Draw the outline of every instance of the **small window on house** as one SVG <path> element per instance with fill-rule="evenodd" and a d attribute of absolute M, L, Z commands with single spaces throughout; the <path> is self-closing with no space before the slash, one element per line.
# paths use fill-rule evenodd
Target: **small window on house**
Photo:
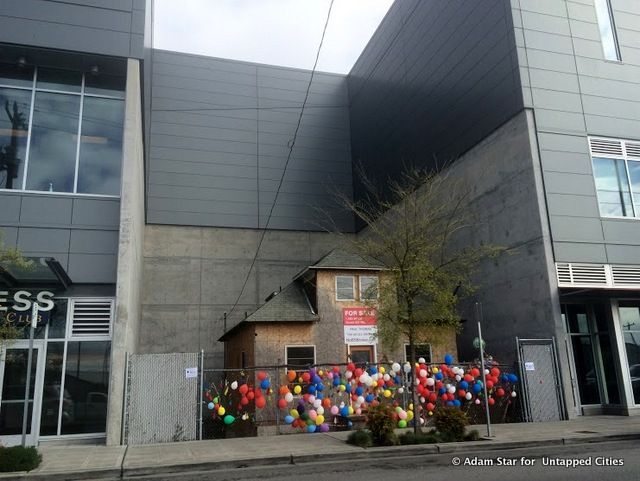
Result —
<path fill-rule="evenodd" d="M 613 13 L 610 0 L 595 0 L 596 13 L 600 32 L 604 55 L 607 60 L 621 61 L 621 58 L 618 41 L 615 29 L 615 24 L 613 18 Z"/>
<path fill-rule="evenodd" d="M 415 347 L 416 359 L 413 360 L 413 362 L 417 362 L 420 358 L 424 358 L 426 363 L 431 363 L 431 344 L 416 344 Z M 405 343 L 405 361 L 410 361 L 410 345 Z"/>
<path fill-rule="evenodd" d="M 364 301 L 367 300 L 374 300 L 378 298 L 378 276 L 360 276 L 360 300 Z"/>
<path fill-rule="evenodd" d="M 286 364 L 288 369 L 299 371 L 307 370 L 311 365 L 315 364 L 315 346 L 286 346 Z"/>
<path fill-rule="evenodd" d="M 355 300 L 354 283 L 354 276 L 336 276 L 336 300 Z"/>

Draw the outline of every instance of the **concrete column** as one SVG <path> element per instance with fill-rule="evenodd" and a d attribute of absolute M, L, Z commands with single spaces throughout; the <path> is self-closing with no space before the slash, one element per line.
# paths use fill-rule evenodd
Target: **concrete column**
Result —
<path fill-rule="evenodd" d="M 107 420 L 107 445 L 116 445 L 121 443 L 126 354 L 135 352 L 138 341 L 138 331 L 141 314 L 141 302 L 143 263 L 143 240 L 145 220 L 144 203 L 144 166 L 140 61 L 128 58 L 127 73 L 124 132 L 119 243 L 116 294 L 116 309 L 111 354 L 109 397 Z"/>

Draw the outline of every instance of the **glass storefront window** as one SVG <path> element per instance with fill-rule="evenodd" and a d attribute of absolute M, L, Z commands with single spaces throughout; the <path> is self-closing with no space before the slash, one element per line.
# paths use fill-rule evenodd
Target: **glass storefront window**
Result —
<path fill-rule="evenodd" d="M 619 318 L 623 336 L 631 381 L 634 400 L 635 404 L 640 404 L 640 303 L 623 303 L 621 302 L 619 306 Z"/>
<path fill-rule="evenodd" d="M 42 395 L 42 401 L 40 431 L 40 435 L 57 435 L 62 381 L 62 373 L 64 358 L 64 342 L 50 342 L 47 346 L 47 350 L 45 362 L 45 371 Z M 65 394 L 63 402 L 63 419 L 68 416 L 72 415 L 72 406 L 65 389 Z"/>
<path fill-rule="evenodd" d="M 31 92 L 23 90 L 0 88 L 0 188 L 11 189 L 21 189 L 22 186 L 28 134 L 29 111 L 31 100 Z"/>
<path fill-rule="evenodd" d="M 62 339 L 65 337 L 67 317 L 68 299 L 54 299 L 54 307 L 50 313 L 49 322 L 48 339 Z"/>
<path fill-rule="evenodd" d="M 106 421 L 109 377 L 110 341 L 98 342 L 81 341 L 75 342 L 69 341 L 67 347 L 67 355 L 64 384 L 65 398 L 68 394 L 69 403 L 72 408 L 72 415 L 62 420 L 61 434 L 96 433 L 104 432 L 106 428 Z"/>

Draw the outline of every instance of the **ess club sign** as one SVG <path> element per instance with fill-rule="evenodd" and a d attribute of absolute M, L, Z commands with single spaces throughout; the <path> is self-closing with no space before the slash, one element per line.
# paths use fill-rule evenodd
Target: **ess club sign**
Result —
<path fill-rule="evenodd" d="M 31 321 L 31 314 L 34 301 L 38 304 L 38 324 L 47 320 L 49 312 L 53 309 L 54 305 L 53 299 L 54 293 L 47 291 L 41 291 L 37 293 L 33 293 L 25 290 L 18 290 L 10 296 L 8 291 L 0 291 L 0 316 L 5 318 L 6 322 L 18 325 L 28 325 Z"/>
<path fill-rule="evenodd" d="M 345 343 L 354 345 L 361 344 L 371 344 L 377 342 L 377 310 L 370 308 L 343 308 L 342 311 Z"/>

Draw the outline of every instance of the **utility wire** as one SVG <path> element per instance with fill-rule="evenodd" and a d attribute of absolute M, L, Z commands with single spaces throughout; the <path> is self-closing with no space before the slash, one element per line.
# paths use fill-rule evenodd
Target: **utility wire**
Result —
<path fill-rule="evenodd" d="M 263 228 L 257 248 L 239 294 L 228 314 L 228 318 L 233 313 L 246 289 L 251 273 L 255 265 L 271 219 L 273 214 L 289 163 L 292 157 L 292 153 L 296 142 L 302 119 L 312 84 L 330 18 L 334 0 L 331 0 L 315 60 L 307 87 L 305 95 L 300 111 L 300 113 L 294 134 L 292 139 L 288 144 L 289 149 L 286 162 L 279 182 L 278 187 L 265 224 Z"/>

